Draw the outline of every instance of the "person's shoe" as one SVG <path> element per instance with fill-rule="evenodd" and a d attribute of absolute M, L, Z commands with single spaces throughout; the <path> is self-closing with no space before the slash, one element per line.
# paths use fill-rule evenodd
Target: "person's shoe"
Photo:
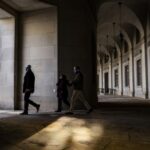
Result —
<path fill-rule="evenodd" d="M 93 110 L 93 108 L 92 108 L 88 110 L 87 113 L 88 114 L 92 112 Z"/>
<path fill-rule="evenodd" d="M 24 112 L 20 113 L 20 115 L 28 115 L 28 113 L 27 112 Z"/>
<path fill-rule="evenodd" d="M 39 111 L 40 107 L 39 103 L 36 108 L 37 110 L 38 113 Z"/>
<path fill-rule="evenodd" d="M 73 115 L 75 113 L 71 112 L 67 112 L 64 114 L 69 115 Z"/>
<path fill-rule="evenodd" d="M 57 110 L 54 112 L 61 112 L 61 110 Z"/>

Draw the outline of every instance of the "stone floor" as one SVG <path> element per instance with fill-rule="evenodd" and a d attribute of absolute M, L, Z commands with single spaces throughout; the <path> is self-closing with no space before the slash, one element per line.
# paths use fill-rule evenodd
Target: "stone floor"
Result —
<path fill-rule="evenodd" d="M 4 111 L 0 111 L 0 150 L 150 150 L 150 105 L 147 106 L 142 104 L 137 107 L 129 104 L 120 108 L 118 104 L 116 107 L 102 107 L 99 109 L 95 110 L 90 114 L 87 115 L 84 111 L 76 111 L 74 116 L 67 116 L 62 113 L 47 113 L 31 114 L 27 116 L 20 116 L 18 112 Z"/>
<path fill-rule="evenodd" d="M 99 101 L 100 102 L 109 102 L 116 103 L 120 102 L 127 103 L 139 103 L 137 102 L 142 103 L 150 103 L 150 100 L 148 99 L 141 98 L 139 97 L 140 98 L 127 96 L 113 95 L 98 95 Z"/>

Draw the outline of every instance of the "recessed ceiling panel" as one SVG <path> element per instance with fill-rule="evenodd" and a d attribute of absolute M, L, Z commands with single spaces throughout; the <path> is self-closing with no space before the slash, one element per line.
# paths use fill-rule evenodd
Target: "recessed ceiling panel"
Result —
<path fill-rule="evenodd" d="M 47 4 L 39 1 L 40 0 L 3 0 L 3 1 L 15 9 L 19 11 L 29 11 L 42 9 L 51 7 L 52 5 Z"/>

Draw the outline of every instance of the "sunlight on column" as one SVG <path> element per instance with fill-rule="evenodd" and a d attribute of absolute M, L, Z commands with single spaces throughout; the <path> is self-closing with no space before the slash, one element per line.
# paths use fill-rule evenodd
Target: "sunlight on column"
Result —
<path fill-rule="evenodd" d="M 80 150 L 85 150 L 83 149 L 90 150 L 96 150 L 100 141 L 102 137 L 103 132 L 103 128 L 101 124 L 97 122 L 95 123 L 92 121 L 70 117 L 61 117 L 61 118 L 57 120 L 42 130 L 31 137 L 27 139 L 20 144 L 19 145 L 20 148 L 32 150 Z"/>

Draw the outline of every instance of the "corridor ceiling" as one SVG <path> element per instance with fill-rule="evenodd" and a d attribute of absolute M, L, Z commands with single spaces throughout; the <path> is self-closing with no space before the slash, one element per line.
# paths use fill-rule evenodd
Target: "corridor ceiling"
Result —
<path fill-rule="evenodd" d="M 115 0 L 96 0 L 97 4 L 97 23 L 98 21 L 97 30 L 97 50 L 107 54 L 109 50 L 107 46 L 112 47 L 116 47 L 119 52 L 120 50 L 120 46 L 119 39 L 120 31 L 123 35 L 123 40 L 127 43 L 129 48 L 131 48 L 133 40 L 133 35 L 134 35 L 136 31 L 139 35 L 140 39 L 144 38 L 144 29 L 146 28 L 147 16 L 148 8 L 150 8 L 150 2 L 147 0 L 123 0 L 119 1 Z M 120 9 L 119 2 L 123 3 L 122 4 Z M 120 17 L 120 10 L 122 11 L 121 16 L 121 20 Z M 109 36 L 108 40 L 106 39 L 107 35 Z M 113 23 L 115 23 L 115 25 L 113 28 Z"/>

